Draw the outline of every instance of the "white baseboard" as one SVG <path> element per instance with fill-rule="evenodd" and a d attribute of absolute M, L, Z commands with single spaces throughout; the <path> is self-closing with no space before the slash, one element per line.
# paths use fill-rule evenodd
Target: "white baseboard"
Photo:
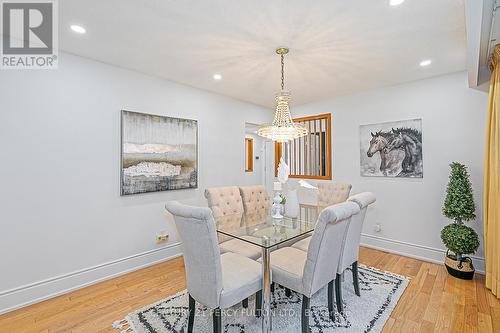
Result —
<path fill-rule="evenodd" d="M 91 267 L 43 280 L 0 292 L 0 314 L 33 304 L 100 282 L 168 260 L 172 259 L 181 255 L 180 243 L 176 242 L 160 248 L 151 250 Z"/>
<path fill-rule="evenodd" d="M 417 244 L 395 240 L 363 233 L 361 239 L 361 245 L 366 247 L 384 251 L 409 257 L 438 264 L 443 264 L 445 252 L 445 250 Z M 477 273 L 484 274 L 485 268 L 485 259 L 480 257 L 470 256 L 474 261 L 474 265 Z"/>

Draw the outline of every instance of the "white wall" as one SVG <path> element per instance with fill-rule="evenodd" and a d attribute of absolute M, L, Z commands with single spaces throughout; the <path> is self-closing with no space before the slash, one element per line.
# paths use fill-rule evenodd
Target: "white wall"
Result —
<path fill-rule="evenodd" d="M 482 189 L 485 125 L 488 98 L 487 93 L 467 88 L 467 74 L 463 72 L 342 97 L 292 108 L 293 116 L 332 113 L 333 169 L 333 181 L 352 183 L 353 187 L 352 193 L 370 191 L 376 193 L 377 201 L 369 213 L 363 230 L 364 234 L 363 242 L 367 245 L 437 262 L 442 262 L 444 248 L 440 239 L 440 229 L 450 221 L 442 215 L 441 210 L 449 174 L 449 162 L 458 161 L 468 165 L 474 190 L 474 195 L 477 208 L 477 222 L 472 224 L 482 240 Z M 422 118 L 424 174 L 424 179 L 374 178 L 360 177 L 359 125 L 415 118 Z M 483 251 L 482 246 L 476 255 L 475 265 L 478 270 L 484 271 Z M 373 226 L 379 222 L 382 227 L 382 232 L 375 232 Z"/>
<path fill-rule="evenodd" d="M 164 202 L 174 199 L 193 204 L 206 205 L 203 192 L 206 187 L 245 184 L 244 153 L 245 122 L 262 123 L 271 121 L 273 113 L 263 108 L 167 81 L 70 55 L 61 54 L 59 70 L 17 71 L 0 71 L 0 140 L 2 144 L 0 170 L 0 248 L 1 258 L 0 291 L 0 312 L 114 275 L 178 255 L 180 250 L 172 223 L 164 212 Z M 195 190 L 181 190 L 119 197 L 120 143 L 120 109 L 197 119 L 199 126 L 199 188 Z M 166 229 L 172 234 L 168 243 L 155 244 L 155 233 Z"/>

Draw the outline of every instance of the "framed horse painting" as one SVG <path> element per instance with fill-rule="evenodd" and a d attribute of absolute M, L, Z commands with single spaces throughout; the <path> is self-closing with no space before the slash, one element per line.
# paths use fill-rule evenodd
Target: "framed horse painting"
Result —
<path fill-rule="evenodd" d="M 392 177 L 419 178 L 423 177 L 422 131 L 422 119 L 407 120 L 365 125 L 360 125 L 360 176 Z"/>

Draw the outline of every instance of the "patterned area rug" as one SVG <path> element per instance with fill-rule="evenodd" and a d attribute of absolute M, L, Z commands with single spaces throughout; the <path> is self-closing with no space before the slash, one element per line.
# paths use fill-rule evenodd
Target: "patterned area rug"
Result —
<path fill-rule="evenodd" d="M 380 332 L 408 284 L 410 278 L 359 265 L 359 273 L 361 293 L 361 298 L 355 295 L 352 284 L 352 275 L 349 270 L 345 272 L 345 279 L 342 284 L 343 288 L 344 314 L 337 313 L 334 322 L 329 318 L 327 304 L 327 292 L 325 288 L 317 292 L 311 300 L 310 329 L 312 333 L 345 332 Z M 187 332 L 188 296 L 186 290 L 173 296 L 142 308 L 128 314 L 124 320 L 115 322 L 113 326 L 122 332 L 153 333 Z M 273 310 L 272 325 L 272 331 L 280 333 L 300 332 L 301 296 L 293 292 L 289 298 L 285 294 L 284 289 L 277 287 L 273 294 L 271 306 Z M 245 333 L 261 331 L 261 319 L 254 317 L 254 297 L 251 297 L 248 309 L 241 308 L 241 303 L 223 311 L 223 333 Z M 212 332 L 212 311 L 197 303 L 194 332 Z"/>

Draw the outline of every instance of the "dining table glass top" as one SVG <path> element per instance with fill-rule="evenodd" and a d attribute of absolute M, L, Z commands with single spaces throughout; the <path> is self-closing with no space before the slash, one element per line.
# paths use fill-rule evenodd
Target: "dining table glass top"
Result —
<path fill-rule="evenodd" d="M 270 248 L 281 244 L 293 239 L 298 239 L 305 235 L 312 233 L 315 227 L 318 215 L 320 210 L 318 206 L 309 206 L 301 207 L 299 215 L 295 218 L 284 216 L 281 218 L 273 218 L 269 209 L 258 210 L 246 213 L 227 214 L 223 216 L 215 217 L 216 229 L 222 241 L 228 240 L 232 238 L 238 239 L 255 245 L 264 248 Z"/>

